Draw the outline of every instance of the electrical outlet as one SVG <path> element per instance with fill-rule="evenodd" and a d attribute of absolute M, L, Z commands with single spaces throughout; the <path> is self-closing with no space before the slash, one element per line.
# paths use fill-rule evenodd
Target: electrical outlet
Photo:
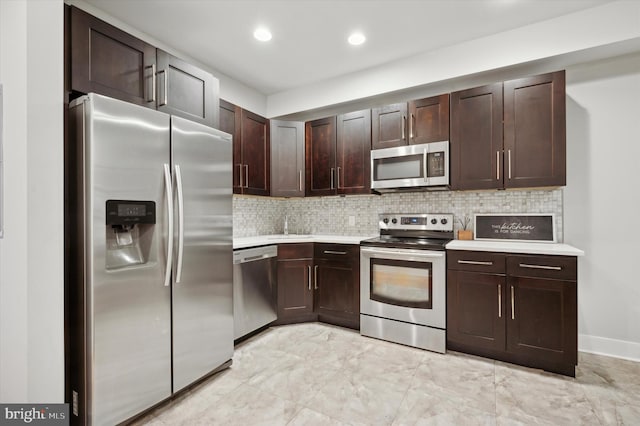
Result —
<path fill-rule="evenodd" d="M 355 226 L 355 216 L 349 216 L 348 219 L 348 225 L 351 226 Z"/>

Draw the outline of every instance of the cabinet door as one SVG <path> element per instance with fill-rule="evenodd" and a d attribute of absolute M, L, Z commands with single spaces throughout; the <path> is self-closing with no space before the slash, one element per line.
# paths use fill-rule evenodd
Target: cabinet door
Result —
<path fill-rule="evenodd" d="M 314 316 L 313 307 L 313 292 L 312 281 L 313 267 L 311 259 L 303 259 L 299 260 L 285 260 L 277 262 L 278 300 L 278 323 L 284 323 L 305 320 L 312 320 Z"/>
<path fill-rule="evenodd" d="M 314 299 L 315 309 L 321 320 L 355 328 L 359 327 L 359 272 L 354 262 L 341 262 L 324 259 L 315 259 L 314 271 L 316 282 Z"/>
<path fill-rule="evenodd" d="M 371 166 L 370 154 L 371 146 L 371 110 L 363 110 L 340 115 L 337 118 L 336 167 L 337 194 L 370 194 Z"/>
<path fill-rule="evenodd" d="M 418 144 L 449 140 L 449 94 L 443 94 L 443 95 L 412 101 L 408 103 L 409 115 L 409 144 Z"/>
<path fill-rule="evenodd" d="M 397 103 L 372 109 L 372 149 L 386 148 L 407 145 L 407 103 Z"/>
<path fill-rule="evenodd" d="M 213 127 L 219 127 L 219 102 L 218 98 L 219 88 L 218 80 L 209 73 L 163 51 L 158 48 L 157 53 L 157 100 L 158 110 L 171 114 L 176 115 Z"/>
<path fill-rule="evenodd" d="M 336 191 L 335 177 L 336 141 L 336 117 L 330 117 L 305 123 L 305 145 L 306 167 L 306 196 L 335 195 Z"/>
<path fill-rule="evenodd" d="M 451 188 L 457 190 L 486 189 L 503 188 L 502 150 L 503 142 L 502 124 L 503 108 L 502 83 L 451 93 L 451 130 L 450 141 L 451 163 Z"/>
<path fill-rule="evenodd" d="M 459 344 L 474 348 L 504 351 L 505 347 L 505 309 L 506 279 L 504 275 L 485 274 L 474 272 L 448 270 L 447 281 L 447 343 Z"/>
<path fill-rule="evenodd" d="M 271 134 L 271 196 L 296 197 L 304 197 L 304 192 L 305 157 L 304 154 L 304 122 L 299 122 L 270 120 Z"/>
<path fill-rule="evenodd" d="M 504 82 L 504 135 L 505 165 L 505 188 L 521 187 L 562 186 L 566 184 L 565 82 L 565 81 L 565 71 L 553 73 Z"/>
<path fill-rule="evenodd" d="M 224 100 L 220 99 L 219 108 L 219 129 L 233 136 L 233 193 L 242 193 L 241 177 L 244 172 L 242 165 L 242 153 L 240 135 L 241 135 L 240 122 L 240 118 L 241 112 L 240 108 Z"/>
<path fill-rule="evenodd" d="M 507 327 L 506 331 L 508 352 L 533 360 L 542 360 L 546 365 L 557 364 L 559 371 L 568 366 L 570 370 L 577 362 L 577 304 L 576 281 L 553 280 L 540 278 L 508 276 L 507 285 Z"/>
<path fill-rule="evenodd" d="M 258 115 L 245 110 L 241 110 L 241 153 L 243 174 L 242 172 L 243 193 L 254 195 L 263 195 L 268 196 L 270 193 L 270 159 L 271 155 L 270 146 L 270 139 L 269 120 Z"/>
<path fill-rule="evenodd" d="M 71 7 L 71 90 L 84 93 L 94 92 L 118 99 L 152 108 L 156 107 L 155 94 L 153 90 L 153 74 L 156 63 L 156 48 L 75 7 Z"/>

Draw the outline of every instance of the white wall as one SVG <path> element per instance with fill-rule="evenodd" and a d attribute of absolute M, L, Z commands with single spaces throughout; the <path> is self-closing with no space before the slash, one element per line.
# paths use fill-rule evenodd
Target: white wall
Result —
<path fill-rule="evenodd" d="M 584 250 L 587 256 L 579 259 L 579 346 L 580 350 L 640 360 L 640 250 L 637 244 L 640 215 L 640 54 L 635 54 L 573 67 L 567 70 L 567 186 L 564 192 L 564 207 L 565 241 Z"/>
<path fill-rule="evenodd" d="M 64 402 L 63 246 L 63 13 L 62 0 L 2 0 L 0 4 L 0 80 L 4 87 L 4 129 L 3 133 L 5 170 L 2 183 L 4 190 L 4 238 L 0 242 L 0 402 Z"/>

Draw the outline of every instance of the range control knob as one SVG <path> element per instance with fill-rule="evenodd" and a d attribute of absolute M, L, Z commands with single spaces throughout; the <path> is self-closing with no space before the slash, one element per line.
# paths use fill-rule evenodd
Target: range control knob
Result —
<path fill-rule="evenodd" d="M 432 220 L 431 218 L 431 224 L 435 224 L 433 225 L 437 224 L 437 219 L 433 218 Z"/>
<path fill-rule="evenodd" d="M 396 224 L 397 223 L 397 219 L 395 218 L 393 218 L 392 221 L 393 224 Z"/>
<path fill-rule="evenodd" d="M 449 221 L 445 218 L 442 218 L 440 222 L 441 222 L 442 225 L 446 225 L 448 222 Z"/>
<path fill-rule="evenodd" d="M 387 224 L 389 223 L 389 219 L 388 218 L 384 218 L 383 221 L 383 223 Z"/>

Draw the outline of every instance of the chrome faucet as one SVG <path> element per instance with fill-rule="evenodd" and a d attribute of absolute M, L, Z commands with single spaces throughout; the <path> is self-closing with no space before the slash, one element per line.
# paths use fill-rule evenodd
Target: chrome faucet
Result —
<path fill-rule="evenodd" d="M 283 231 L 284 235 L 288 235 L 288 217 L 289 216 L 285 215 L 284 222 L 284 229 Z"/>

